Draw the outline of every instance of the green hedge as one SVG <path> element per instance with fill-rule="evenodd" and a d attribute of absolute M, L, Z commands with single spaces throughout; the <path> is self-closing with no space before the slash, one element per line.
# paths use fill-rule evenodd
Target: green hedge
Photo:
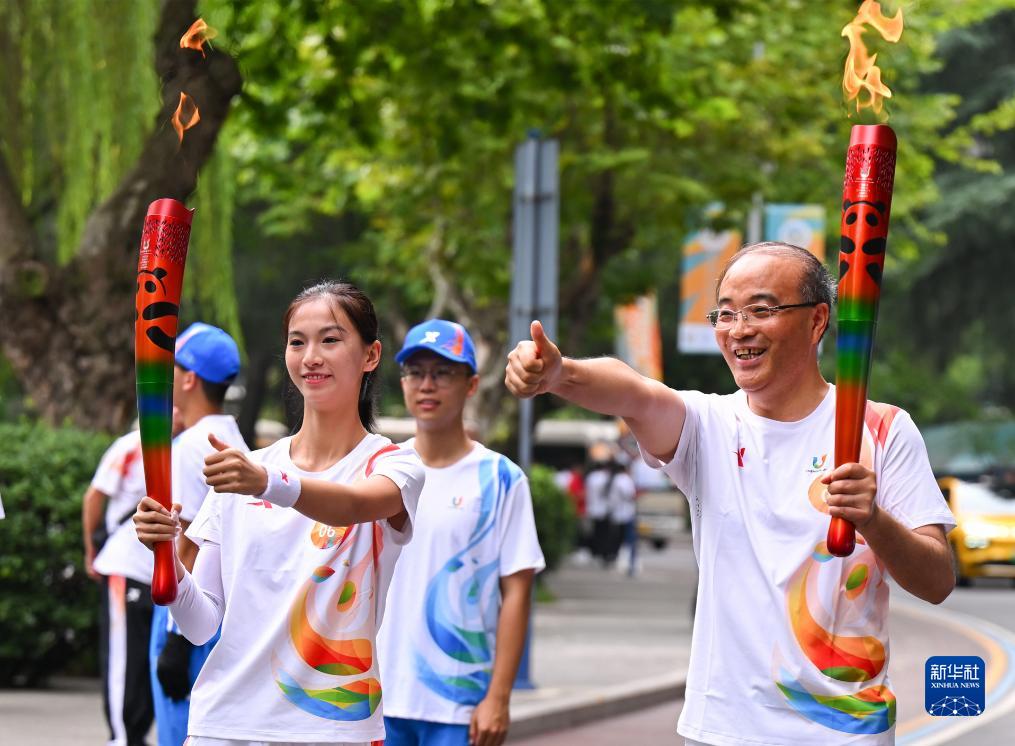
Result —
<path fill-rule="evenodd" d="M 577 517 L 573 502 L 569 496 L 555 484 L 553 470 L 543 465 L 532 465 L 529 478 L 538 537 L 546 562 L 547 570 L 554 570 L 572 548 L 577 529 Z"/>
<path fill-rule="evenodd" d="M 65 428 L 53 429 L 37 423 L 0 423 L 0 491 L 7 518 L 0 521 L 0 686 L 41 684 L 49 676 L 60 672 L 95 673 L 97 656 L 98 586 L 84 574 L 81 523 L 82 496 L 104 451 L 112 437 Z"/>

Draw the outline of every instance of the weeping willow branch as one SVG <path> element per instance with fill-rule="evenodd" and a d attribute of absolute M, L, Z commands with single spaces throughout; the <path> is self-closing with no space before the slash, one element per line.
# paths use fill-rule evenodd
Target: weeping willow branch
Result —
<path fill-rule="evenodd" d="M 68 142 L 104 156 L 95 161 L 83 157 L 79 164 L 94 181 L 94 194 L 71 190 L 71 200 L 91 199 L 112 187 L 111 193 L 96 207 L 82 213 L 80 204 L 62 208 L 56 222 L 65 236 L 73 232 L 76 221 L 88 215 L 74 251 L 46 249 L 24 204 L 36 205 L 60 194 L 62 170 L 76 155 L 61 163 L 52 150 L 40 146 L 20 163 L 22 184 L 11 174 L 7 161 L 0 158 L 0 335 L 1 348 L 41 416 L 53 423 L 68 421 L 93 429 L 120 430 L 133 415 L 132 326 L 137 247 L 145 210 L 150 202 L 163 196 L 184 200 L 194 191 L 199 171 L 208 162 L 242 80 L 233 58 L 217 49 L 206 56 L 179 48 L 179 39 L 195 18 L 196 0 L 163 0 L 155 29 L 154 73 L 161 85 L 158 110 L 148 135 L 137 139 L 137 153 L 130 169 L 115 160 L 117 137 L 102 130 L 77 140 L 67 131 Z M 121 70 L 69 71 L 67 80 L 106 79 L 94 89 L 99 97 L 115 101 L 123 82 L 135 71 L 128 64 Z M 74 129 L 67 110 L 56 105 L 48 88 L 31 101 L 31 123 Z M 201 113 L 201 123 L 189 131 L 181 145 L 169 123 L 183 90 L 196 101 Z M 68 29 L 41 22 L 27 37 L 33 41 L 49 41 L 43 50 L 58 47 Z M 49 62 L 40 54 L 28 49 L 24 75 L 35 81 Z M 101 23 L 106 4 L 95 10 L 98 20 L 80 15 L 85 0 L 68 0 L 79 23 Z M 210 274 L 220 294 L 233 295 L 230 271 Z M 220 225 L 209 241 L 227 253 L 231 237 Z M 142 56 L 137 43 L 126 54 L 136 61 Z M 44 118 L 39 101 L 55 106 Z M 25 3 L 31 11 L 50 5 Z M 225 178 L 213 169 L 209 181 Z M 210 210 L 229 222 L 228 212 Z M 87 116 L 84 109 L 76 109 L 75 117 Z M 135 114 L 146 108 L 136 101 Z"/>
<path fill-rule="evenodd" d="M 156 118 L 155 130 L 146 142 L 137 163 L 114 194 L 92 214 L 86 226 L 78 253 L 86 258 L 107 250 L 102 239 L 111 226 L 140 226 L 148 203 L 159 197 L 171 197 L 184 201 L 196 186 L 198 171 L 210 156 L 220 130 L 225 121 L 231 100 L 240 91 L 242 80 L 233 58 L 219 51 L 209 51 L 206 58 L 197 53 L 179 50 L 179 39 L 194 20 L 195 0 L 165 0 L 156 38 L 156 71 L 162 84 L 162 106 Z M 184 91 L 194 100 L 201 112 L 201 123 L 187 132 L 181 145 L 169 123 Z"/>

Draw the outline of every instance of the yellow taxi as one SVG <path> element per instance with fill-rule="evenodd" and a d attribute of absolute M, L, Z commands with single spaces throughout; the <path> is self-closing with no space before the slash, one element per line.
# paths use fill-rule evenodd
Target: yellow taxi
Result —
<path fill-rule="evenodd" d="M 977 577 L 1006 577 L 1015 579 L 1015 499 L 1007 489 L 998 488 L 995 482 L 988 477 L 982 477 L 976 480 L 948 476 L 939 478 L 938 482 L 956 520 L 956 528 L 948 534 L 952 548 L 958 585 L 969 585 L 971 579 Z"/>

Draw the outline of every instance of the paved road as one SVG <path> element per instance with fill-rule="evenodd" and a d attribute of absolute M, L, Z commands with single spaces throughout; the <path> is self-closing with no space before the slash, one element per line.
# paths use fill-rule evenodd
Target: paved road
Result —
<path fill-rule="evenodd" d="M 984 657 L 987 664 L 988 692 L 987 707 L 983 715 L 976 718 L 957 718 L 967 730 L 960 733 L 945 733 L 943 738 L 933 737 L 919 741 L 919 746 L 1004 746 L 1015 743 L 1015 646 L 1005 645 L 1004 632 L 1015 635 L 1015 591 L 1008 580 L 981 580 L 970 588 L 957 588 L 942 605 L 943 610 L 968 615 L 981 623 L 985 621 L 1001 630 L 987 628 L 987 635 L 980 643 L 988 647 L 991 658 Z M 947 646 L 943 654 L 962 654 L 961 650 L 953 650 Z M 996 694 L 990 695 L 990 685 L 993 681 Z M 953 635 L 941 643 L 946 644 L 955 639 Z M 926 656 L 941 653 L 927 651 Z M 900 738 L 900 746 L 905 745 Z"/>
<path fill-rule="evenodd" d="M 564 731 L 553 732 L 518 740 L 510 740 L 511 746 L 641 746 L 645 745 L 662 746 L 683 744 L 683 739 L 676 734 L 676 725 L 683 702 L 679 701 L 644 709 L 625 715 L 591 723 Z"/>

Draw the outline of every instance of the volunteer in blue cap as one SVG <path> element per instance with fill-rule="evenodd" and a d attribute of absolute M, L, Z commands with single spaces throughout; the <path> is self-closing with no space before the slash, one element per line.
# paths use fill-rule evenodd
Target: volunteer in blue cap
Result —
<path fill-rule="evenodd" d="M 545 564 L 538 542 L 527 477 L 516 464 L 468 437 L 463 419 L 465 404 L 478 390 L 476 355 L 471 337 L 462 325 L 435 318 L 412 328 L 395 360 L 401 365 L 401 383 L 406 406 L 416 421 L 416 436 L 404 445 L 415 449 L 424 465 L 426 478 L 417 509 L 414 537 L 397 564 L 387 598 L 387 611 L 378 642 L 385 707 L 386 746 L 425 744 L 432 746 L 496 746 L 504 741 L 509 727 L 509 699 L 527 632 L 532 581 Z"/>
<path fill-rule="evenodd" d="M 196 515 L 208 492 L 203 473 L 205 457 L 214 451 L 208 439 L 210 433 L 231 446 L 247 450 L 234 417 L 223 412 L 226 391 L 239 373 L 240 357 L 236 342 L 223 329 L 198 321 L 188 327 L 176 340 L 173 401 L 185 429 L 172 442 L 172 481 L 173 503 L 179 506 L 179 515 L 184 532 Z M 156 606 L 153 619 L 150 652 L 152 686 L 159 746 L 181 746 L 187 736 L 190 690 L 217 637 L 204 645 L 195 647 L 180 634 L 166 607 Z M 192 570 L 198 547 L 181 532 L 177 544 L 177 550 L 183 565 Z"/>

